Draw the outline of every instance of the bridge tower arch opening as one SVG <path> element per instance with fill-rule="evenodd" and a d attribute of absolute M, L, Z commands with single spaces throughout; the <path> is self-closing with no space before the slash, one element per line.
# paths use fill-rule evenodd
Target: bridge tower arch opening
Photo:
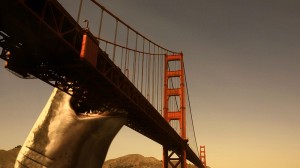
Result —
<path fill-rule="evenodd" d="M 165 55 L 165 59 L 164 84 L 164 109 L 163 114 L 166 121 L 171 124 L 172 121 L 175 121 L 179 123 L 179 127 L 178 134 L 182 137 L 183 142 L 181 146 L 175 148 L 171 146 L 163 146 L 163 167 L 167 168 L 170 166 L 174 168 L 180 167 L 185 168 L 187 167 L 186 158 L 187 141 L 186 134 L 186 110 L 185 87 L 185 81 L 183 59 L 183 54 L 181 53 L 179 54 L 169 55 Z M 174 108 L 170 102 L 175 100 L 174 106 L 175 103 L 175 107 Z"/>

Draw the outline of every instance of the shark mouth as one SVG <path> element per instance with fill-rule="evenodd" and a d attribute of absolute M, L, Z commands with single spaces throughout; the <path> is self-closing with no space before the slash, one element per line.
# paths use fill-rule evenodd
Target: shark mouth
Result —
<path fill-rule="evenodd" d="M 84 104 L 79 101 L 78 102 L 75 98 L 71 97 L 70 102 L 70 106 L 74 111 L 79 119 L 86 119 L 96 117 L 100 117 L 109 116 L 114 117 L 112 116 L 122 117 L 120 116 L 125 117 L 127 116 L 127 112 L 125 110 L 115 109 L 113 111 L 111 107 L 110 110 L 111 111 L 103 110 L 108 108 L 98 109 L 92 109 L 88 107 L 88 106 Z"/>
<path fill-rule="evenodd" d="M 32 167 L 78 168 L 87 167 L 92 168 L 101 167 L 104 161 L 109 147 L 113 139 L 127 120 L 125 111 L 112 112 L 97 110 L 92 110 L 81 105 L 77 102 L 69 95 L 55 88 L 46 105 L 34 125 L 22 147 L 15 163 L 15 168 Z M 81 110 L 77 110 L 79 106 Z"/>

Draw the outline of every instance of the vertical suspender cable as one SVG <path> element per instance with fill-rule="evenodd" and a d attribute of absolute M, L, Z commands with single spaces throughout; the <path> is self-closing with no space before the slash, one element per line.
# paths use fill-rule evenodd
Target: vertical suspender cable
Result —
<path fill-rule="evenodd" d="M 136 68 L 137 54 L 137 43 L 138 37 L 136 33 L 136 39 L 135 46 L 134 57 L 133 72 L 133 83 L 135 86 L 136 81 L 135 83 L 136 76 L 135 78 L 136 72 Z"/>
<path fill-rule="evenodd" d="M 122 52 L 121 52 L 121 70 L 122 72 L 125 72 L 125 68 L 123 69 L 123 64 L 125 61 L 123 62 L 123 59 L 124 59 L 124 48 L 122 48 Z M 125 66 L 124 67 L 125 67 Z"/>
<path fill-rule="evenodd" d="M 127 49 L 128 51 L 127 55 L 128 53 L 127 57 L 127 61 L 126 59 L 127 63 L 127 66 L 125 72 L 126 70 L 126 75 L 128 78 L 129 80 L 129 71 L 130 57 L 130 53 L 131 51 Z M 131 82 L 132 82 L 132 81 L 131 80 Z"/>
<path fill-rule="evenodd" d="M 129 33 L 129 27 L 127 27 L 127 31 L 126 42 L 125 57 L 125 71 L 124 69 L 125 76 L 127 72 L 128 74 L 127 70 L 128 72 L 128 64 L 127 60 L 128 54 L 128 47 Z"/>
<path fill-rule="evenodd" d="M 137 60 L 138 58 L 137 63 L 137 87 L 139 90 L 139 82 L 140 84 L 139 80 L 140 74 L 139 75 L 140 71 L 140 59 L 141 55 L 140 57 L 140 52 L 138 52 L 138 55 Z M 137 41 L 138 39 L 138 34 L 136 34 L 137 36 Z"/>
<path fill-rule="evenodd" d="M 158 102 L 159 96 L 158 98 L 159 94 L 159 55 L 160 57 L 159 53 L 159 49 L 160 51 L 159 46 L 157 46 L 157 53 L 156 68 L 156 84 L 155 82 L 156 88 L 156 97 L 157 111 L 159 111 L 159 106 Z"/>
<path fill-rule="evenodd" d="M 150 102 L 150 86 L 151 82 L 150 81 L 150 77 L 151 63 L 151 56 L 150 51 L 151 53 L 151 44 L 149 40 L 149 50 L 148 65 L 148 75 L 147 90 L 147 97 Z"/>
<path fill-rule="evenodd" d="M 155 81 L 155 77 L 154 79 L 155 73 L 155 45 L 153 46 L 154 50 L 154 55 L 152 57 L 152 65 L 153 63 L 152 68 L 152 102 L 154 106 L 154 96 L 155 98 L 154 93 L 155 86 L 154 88 Z"/>
<path fill-rule="evenodd" d="M 117 32 L 118 28 L 118 22 L 120 21 L 116 20 L 115 33 L 114 41 L 113 54 L 113 62 L 115 62 L 115 56 L 116 48 L 117 34 L 118 30 Z"/>
<path fill-rule="evenodd" d="M 82 6 L 83 0 L 80 0 L 79 8 L 77 18 L 77 23 L 78 23 L 80 18 Z"/>
<path fill-rule="evenodd" d="M 148 87 L 148 73 L 149 59 L 150 56 L 149 55 L 150 52 L 149 52 L 147 57 L 145 59 L 146 63 L 145 64 L 145 82 L 146 80 L 145 85 L 145 93 L 147 100 L 149 100 Z M 149 45 L 148 46 L 149 48 Z"/>
<path fill-rule="evenodd" d="M 139 90 L 139 85 L 140 81 L 139 83 L 140 71 L 140 56 L 141 58 L 140 52 L 138 52 L 138 56 L 137 59 L 138 57 L 137 66 L 138 66 L 137 69 L 137 86 L 136 86 Z"/>
<path fill-rule="evenodd" d="M 164 95 L 164 88 L 163 90 L 164 84 L 164 75 L 163 75 L 165 72 L 164 73 L 165 69 L 165 63 L 164 65 L 165 52 L 164 54 L 165 50 L 160 51 L 162 52 L 162 63 L 161 72 L 162 70 L 161 77 L 161 89 L 162 87 L 161 92 L 161 97 L 163 101 Z M 160 108 L 161 112 L 161 116 L 163 113 L 163 103 L 161 103 L 161 110 Z"/>
<path fill-rule="evenodd" d="M 103 20 L 104 10 L 101 9 L 101 14 L 99 26 L 98 38 L 100 39 L 101 37 L 102 24 Z M 100 41 L 102 40 L 99 40 L 99 44 L 100 46 Z"/>
<path fill-rule="evenodd" d="M 144 51 L 145 47 L 144 49 L 145 45 L 145 40 L 143 37 L 143 47 L 142 60 L 142 70 L 141 83 L 141 92 L 143 95 L 143 86 L 144 72 L 144 53 L 145 49 Z"/>

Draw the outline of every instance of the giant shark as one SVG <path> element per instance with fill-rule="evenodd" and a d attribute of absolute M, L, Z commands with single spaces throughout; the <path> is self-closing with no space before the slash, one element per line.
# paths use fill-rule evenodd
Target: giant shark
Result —
<path fill-rule="evenodd" d="M 37 120 L 29 134 L 19 153 L 15 164 L 15 168 L 75 168 L 97 168 L 102 167 L 104 161 L 109 147 L 112 141 L 115 136 L 126 122 L 126 114 L 122 113 L 100 112 L 90 112 L 89 110 L 83 113 L 78 113 L 72 106 L 70 102 L 72 97 L 66 93 L 57 89 L 54 89 L 48 101 Z"/>

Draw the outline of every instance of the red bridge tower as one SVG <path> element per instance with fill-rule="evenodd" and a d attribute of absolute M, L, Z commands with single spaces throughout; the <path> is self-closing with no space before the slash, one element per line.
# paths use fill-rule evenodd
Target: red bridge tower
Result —
<path fill-rule="evenodd" d="M 185 85 L 184 80 L 185 82 L 183 59 L 183 53 L 176 55 L 165 55 L 164 92 L 164 112 L 163 110 L 164 117 L 169 123 L 174 120 L 179 122 L 180 128 L 179 134 L 185 142 L 179 149 L 175 149 L 170 146 L 163 146 L 163 167 L 166 168 L 170 165 L 174 168 L 180 167 L 185 168 L 187 167 L 186 160 L 186 150 L 187 146 L 186 131 L 186 110 L 185 89 Z M 179 111 L 173 109 L 169 107 L 170 103 L 169 101 L 175 99 L 169 99 L 172 97 L 176 97 L 180 99 L 180 107 Z M 172 84 L 171 85 L 172 78 L 177 81 L 179 77 L 180 85 L 178 88 L 171 88 Z M 179 65 L 179 69 L 170 69 L 170 64 L 174 64 Z"/>
<path fill-rule="evenodd" d="M 204 166 L 206 168 L 206 155 L 205 146 L 200 146 L 200 159 Z"/>

